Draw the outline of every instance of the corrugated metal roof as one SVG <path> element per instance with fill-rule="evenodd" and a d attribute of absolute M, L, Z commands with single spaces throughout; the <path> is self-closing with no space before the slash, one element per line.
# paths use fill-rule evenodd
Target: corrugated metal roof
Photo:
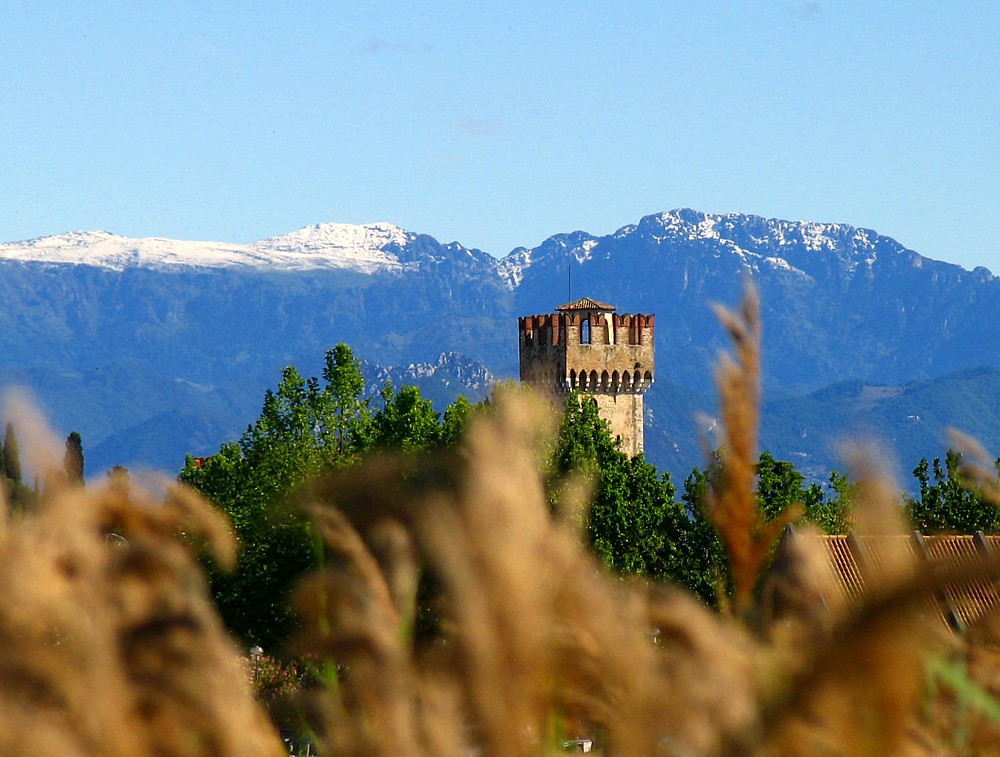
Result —
<path fill-rule="evenodd" d="M 1000 607 L 1000 594 L 993 582 L 985 579 L 971 581 L 959 587 L 946 586 L 946 594 L 963 624 L 968 625 L 984 615 L 994 607 Z M 995 546 L 997 541 L 996 537 L 986 537 L 981 545 L 976 543 L 976 537 L 969 535 L 950 535 L 934 537 L 924 537 L 930 556 L 934 559 L 970 560 L 990 550 L 989 542 L 993 541 Z"/>
<path fill-rule="evenodd" d="M 822 537 L 828 559 L 833 567 L 839 590 L 849 602 L 860 601 L 865 595 L 867 581 L 877 576 L 892 560 L 890 552 L 899 550 L 918 560 L 973 560 L 983 555 L 1000 552 L 1000 536 L 944 535 L 914 535 L 875 536 L 829 535 Z M 943 624 L 951 628 L 971 625 L 992 611 L 1000 608 L 1000 592 L 995 581 L 981 579 L 960 584 L 948 584 L 934 597 L 930 596 L 921 604 Z"/>
<path fill-rule="evenodd" d="M 864 594 L 864 580 L 861 570 L 849 545 L 846 537 L 825 537 L 828 558 L 838 579 L 838 585 L 846 597 L 852 600 L 860 599 Z"/>
<path fill-rule="evenodd" d="M 582 298 L 558 307 L 557 306 L 556 311 L 587 310 L 615 311 L 616 307 L 609 304 L 599 302 L 590 298 Z"/>

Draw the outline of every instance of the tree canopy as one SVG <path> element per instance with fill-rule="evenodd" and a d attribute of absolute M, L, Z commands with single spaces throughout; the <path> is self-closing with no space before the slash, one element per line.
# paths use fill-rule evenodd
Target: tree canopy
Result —
<path fill-rule="evenodd" d="M 668 474 L 661 474 L 641 455 L 630 457 L 621 451 L 611 436 L 608 423 L 600 417 L 594 400 L 574 392 L 565 398 L 558 437 L 550 461 L 550 479 L 554 482 L 572 473 L 588 476 L 595 488 L 587 525 L 587 533 L 594 550 L 611 569 L 624 575 L 640 575 L 673 581 L 687 587 L 707 601 L 713 601 L 715 563 L 720 554 L 712 548 L 712 530 L 701 517 L 700 510 L 690 509 L 676 499 L 676 490 Z"/>
<path fill-rule="evenodd" d="M 369 452 L 385 450 L 417 451 L 456 441 L 475 406 L 462 397 L 446 410 L 442 419 L 416 387 L 384 385 L 377 399 L 366 394 L 366 385 L 358 360 L 348 345 L 340 344 L 326 353 L 322 378 L 306 378 L 292 365 L 284 370 L 277 388 L 266 390 L 260 414 L 237 441 L 226 443 L 211 458 L 188 458 L 179 478 L 195 488 L 228 514 L 242 547 L 235 571 L 229 575 L 210 569 L 212 591 L 226 625 L 247 644 L 258 644 L 268 649 L 282 645 L 295 626 L 295 619 L 287 604 L 291 590 L 304 573 L 317 565 L 322 553 L 309 523 L 294 502 L 297 488 L 314 476 L 352 463 Z"/>
<path fill-rule="evenodd" d="M 908 498 L 907 505 L 914 528 L 927 533 L 944 532 L 973 533 L 980 531 L 990 534 L 1000 532 L 1000 510 L 980 495 L 976 489 L 967 485 L 960 472 L 961 454 L 953 450 L 947 450 L 943 464 L 941 459 L 936 457 L 931 463 L 923 457 L 912 472 L 919 485 L 919 492 L 916 498 Z M 1000 473 L 1000 458 L 995 463 Z"/>

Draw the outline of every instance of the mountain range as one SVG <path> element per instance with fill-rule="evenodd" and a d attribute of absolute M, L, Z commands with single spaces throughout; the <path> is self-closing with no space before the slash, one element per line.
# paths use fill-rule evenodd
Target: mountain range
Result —
<path fill-rule="evenodd" d="M 962 423 L 996 449 L 1000 441 L 996 372 L 1000 370 L 1000 280 L 990 272 L 931 260 L 872 230 L 837 224 L 786 221 L 739 214 L 715 215 L 685 209 L 652 215 L 602 237 L 580 231 L 552 236 L 533 249 L 519 248 L 502 258 L 389 225 L 320 224 L 248 245 L 126 238 L 103 232 L 77 232 L 0 245 L 0 384 L 28 384 L 58 429 L 82 433 L 90 474 L 117 464 L 179 470 L 185 452 L 208 455 L 257 416 L 264 389 L 275 384 L 284 365 L 295 364 L 306 376 L 319 372 L 324 350 L 343 340 L 367 361 L 372 382 L 386 377 L 419 384 L 440 406 L 459 392 L 482 397 L 493 377 L 517 376 L 516 316 L 544 312 L 580 295 L 615 304 L 621 311 L 657 314 L 657 380 L 648 395 L 647 449 L 650 460 L 680 476 L 701 457 L 692 417 L 696 410 L 712 415 L 711 364 L 727 343 L 709 304 L 736 304 L 748 276 L 757 284 L 763 302 L 765 418 L 762 442 L 777 455 L 796 460 L 818 477 L 834 463 L 829 440 L 863 427 L 898 447 L 900 460 L 943 452 L 942 425 Z M 949 398 L 976 406 L 976 412 L 948 411 Z"/>

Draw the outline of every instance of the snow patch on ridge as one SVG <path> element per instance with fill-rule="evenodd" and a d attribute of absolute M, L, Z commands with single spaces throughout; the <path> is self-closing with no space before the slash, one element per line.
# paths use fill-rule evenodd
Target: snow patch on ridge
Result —
<path fill-rule="evenodd" d="M 575 259 L 581 264 L 590 260 L 593 256 L 593 250 L 598 244 L 598 240 L 594 239 L 590 239 L 583 242 L 574 254 Z"/>
<path fill-rule="evenodd" d="M 716 229 L 716 225 L 718 218 L 708 215 L 700 222 L 696 226 L 698 237 L 704 239 L 720 239 L 720 234 Z"/>
<path fill-rule="evenodd" d="M 771 256 L 761 257 L 761 262 L 775 269 L 779 269 L 799 275 L 800 277 L 812 280 L 812 277 L 805 272 L 791 264 L 783 258 Z"/>
<path fill-rule="evenodd" d="M 498 262 L 498 271 L 507 288 L 512 291 L 520 285 L 524 277 L 525 270 L 532 266 L 532 251 L 525 248 L 516 248 L 504 258 Z"/>
<path fill-rule="evenodd" d="M 833 250 L 836 246 L 834 240 L 829 236 L 829 232 L 832 230 L 830 226 L 822 224 L 810 222 L 800 224 L 801 232 L 804 246 L 811 251 L 819 251 L 823 249 Z"/>

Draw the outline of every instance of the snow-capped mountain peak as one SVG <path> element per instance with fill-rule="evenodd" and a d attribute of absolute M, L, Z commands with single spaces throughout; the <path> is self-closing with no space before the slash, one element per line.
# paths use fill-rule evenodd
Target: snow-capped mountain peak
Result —
<path fill-rule="evenodd" d="M 286 235 L 269 238 L 247 245 L 229 243 L 174 240 L 154 237 L 135 239 L 100 231 L 77 231 L 19 242 L 0 244 L 0 259 L 42 263 L 84 265 L 120 270 L 137 267 L 167 270 L 175 268 L 265 268 L 275 270 L 342 269 L 365 273 L 373 273 L 384 270 L 397 271 L 403 268 L 396 251 L 405 246 L 415 236 L 394 225 L 383 223 L 357 225 L 328 223 L 312 225 Z"/>
<path fill-rule="evenodd" d="M 131 267 L 168 268 L 174 266 L 215 267 L 228 267 L 240 264 L 244 256 L 244 248 L 239 245 L 211 242 L 195 242 L 156 238 L 134 239 L 100 231 L 73 231 L 65 234 L 0 245 L 0 259 L 53 264 L 85 265 L 120 270 Z"/>
<path fill-rule="evenodd" d="M 265 239 L 250 246 L 254 251 L 263 254 L 273 262 L 281 259 L 287 267 L 316 268 L 331 267 L 351 269 L 366 273 L 373 273 L 379 270 L 401 270 L 403 266 L 396 252 L 416 236 L 392 224 L 382 223 L 359 225 L 332 223 L 310 225 L 289 234 Z"/>
<path fill-rule="evenodd" d="M 376 223 L 360 225 L 337 223 L 320 223 L 307 226 L 288 234 L 257 241 L 256 246 L 279 249 L 286 246 L 290 248 L 310 248 L 314 249 L 335 248 L 349 249 L 362 247 L 381 248 L 391 244 L 403 245 L 408 241 L 409 233 L 395 225 L 387 223 Z"/>

